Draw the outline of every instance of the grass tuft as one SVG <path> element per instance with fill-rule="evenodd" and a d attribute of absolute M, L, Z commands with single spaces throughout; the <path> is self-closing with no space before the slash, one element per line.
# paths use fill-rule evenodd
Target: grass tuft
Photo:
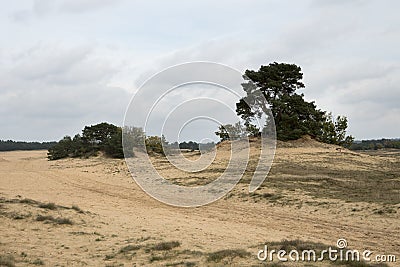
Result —
<path fill-rule="evenodd" d="M 165 250 L 170 250 L 172 249 L 180 246 L 180 242 L 176 241 L 171 241 L 169 242 L 162 242 L 155 245 L 153 247 L 154 250 L 162 250 L 167 251 Z"/>
<path fill-rule="evenodd" d="M 84 211 L 82 209 L 75 205 L 72 205 L 71 209 L 72 209 L 78 212 L 79 213 L 84 213 Z"/>
<path fill-rule="evenodd" d="M 73 223 L 70 219 L 66 218 L 59 217 L 57 218 L 52 217 L 54 216 L 44 215 L 39 215 L 36 217 L 36 221 L 52 222 L 56 224 L 63 225 L 72 225 Z"/>
<path fill-rule="evenodd" d="M 20 203 L 27 204 L 35 205 L 39 203 L 38 201 L 27 198 L 26 198 L 19 200 Z"/>
<path fill-rule="evenodd" d="M 4 254 L 2 255 L 0 255 L 0 266 L 10 267 L 14 267 L 15 265 L 15 260 L 13 256 L 12 255 Z"/>
<path fill-rule="evenodd" d="M 55 203 L 41 203 L 37 206 L 40 208 L 54 210 L 58 209 L 57 208 L 57 207 Z"/>
<path fill-rule="evenodd" d="M 214 252 L 208 254 L 207 261 L 219 262 L 226 258 L 232 259 L 236 257 L 244 258 L 249 256 L 251 254 L 250 253 L 242 249 L 225 249 L 227 250 L 222 250 Z"/>
<path fill-rule="evenodd" d="M 43 260 L 39 259 L 35 259 L 32 263 L 32 264 L 37 265 L 45 265 Z"/>
<path fill-rule="evenodd" d="M 128 245 L 124 247 L 119 250 L 119 253 L 126 253 L 132 251 L 138 250 L 142 247 L 141 246 L 135 245 Z"/>

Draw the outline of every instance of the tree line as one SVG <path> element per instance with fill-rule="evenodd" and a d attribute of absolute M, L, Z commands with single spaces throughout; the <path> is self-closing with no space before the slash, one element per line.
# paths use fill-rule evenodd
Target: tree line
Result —
<path fill-rule="evenodd" d="M 400 139 L 381 139 L 377 140 L 364 140 L 358 141 L 353 143 L 350 147 L 351 150 L 375 150 L 387 148 L 400 149 Z"/>
<path fill-rule="evenodd" d="M 28 142 L 22 141 L 4 140 L 0 140 L 0 151 L 5 151 L 26 150 L 46 150 L 55 145 L 58 142 Z"/>

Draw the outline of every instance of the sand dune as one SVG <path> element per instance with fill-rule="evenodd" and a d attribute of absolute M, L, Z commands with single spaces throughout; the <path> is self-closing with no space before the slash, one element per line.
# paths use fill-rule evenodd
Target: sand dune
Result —
<path fill-rule="evenodd" d="M 261 188 L 251 195 L 247 190 L 250 173 L 246 175 L 233 191 L 224 198 L 212 204 L 197 208 L 177 208 L 160 203 L 143 192 L 132 179 L 123 160 L 114 160 L 101 157 L 86 159 L 68 159 L 56 161 L 47 161 L 45 151 L 0 152 L 0 227 L 2 235 L 0 242 L 1 259 L 22 266 L 43 264 L 51 266 L 149 266 L 218 266 L 225 265 L 248 266 L 260 264 L 256 253 L 268 243 L 281 247 L 283 239 L 292 240 L 300 239 L 309 245 L 320 243 L 329 246 L 335 246 L 337 238 L 345 238 L 351 248 L 362 250 L 369 249 L 377 253 L 396 254 L 400 257 L 399 157 L 382 154 L 376 155 L 359 154 L 346 150 L 338 153 L 334 147 L 305 140 L 289 144 L 279 144 L 271 173 Z M 185 175 L 167 168 L 168 163 L 161 158 L 154 158 L 153 163 L 169 175 L 172 181 L 184 183 Z M 200 174 L 190 179 L 201 182 L 207 175 Z M 225 165 L 222 159 L 215 168 Z M 315 265 L 329 265 L 328 261 Z"/>

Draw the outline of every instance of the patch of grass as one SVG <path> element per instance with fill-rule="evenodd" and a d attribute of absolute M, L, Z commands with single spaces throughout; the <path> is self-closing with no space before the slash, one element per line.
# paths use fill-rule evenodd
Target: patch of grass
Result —
<path fill-rule="evenodd" d="M 25 219 L 26 218 L 30 216 L 28 215 L 27 215 L 16 213 L 12 213 L 14 214 L 11 214 L 12 219 L 17 220 Z"/>
<path fill-rule="evenodd" d="M 181 262 L 172 263 L 168 263 L 164 266 L 179 266 L 192 267 L 196 266 L 196 263 L 194 262 L 189 262 L 179 261 Z"/>
<path fill-rule="evenodd" d="M 67 218 L 63 218 L 59 217 L 60 218 L 57 218 L 53 221 L 57 224 L 64 224 L 71 225 L 73 224 L 72 220 L 71 220 Z"/>
<path fill-rule="evenodd" d="M 250 256 L 250 253 L 245 250 L 241 249 L 224 249 L 226 250 L 222 250 L 214 252 L 208 254 L 207 261 L 219 262 L 226 258 L 228 258 L 231 260 L 236 257 L 244 258 Z"/>
<path fill-rule="evenodd" d="M 187 249 L 180 251 L 177 253 L 187 255 L 198 256 L 202 256 L 203 254 L 203 252 L 194 250 L 190 250 Z"/>
<path fill-rule="evenodd" d="M 8 212 L 2 211 L 1 213 L 0 211 L 0 215 L 2 215 L 8 218 L 15 220 L 19 220 L 27 218 L 31 216 L 31 214 L 30 213 L 26 214 L 24 214 L 16 212 Z"/>
<path fill-rule="evenodd" d="M 172 249 L 180 246 L 180 242 L 178 241 L 171 241 L 167 242 L 162 242 L 157 244 L 152 247 L 155 250 L 164 250 L 162 251 L 170 250 Z"/>
<path fill-rule="evenodd" d="M 138 245 L 128 245 L 124 247 L 122 247 L 119 251 L 119 253 L 127 253 L 127 252 L 139 250 L 142 247 Z"/>
<path fill-rule="evenodd" d="M 153 255 L 149 258 L 149 262 L 151 263 L 156 261 L 160 261 L 166 259 L 164 257 L 156 256 L 157 255 Z"/>
<path fill-rule="evenodd" d="M 15 260 L 13 256 L 12 255 L 4 254 L 2 255 L 0 255 L 0 266 L 10 267 L 14 267 L 15 265 Z"/>
<path fill-rule="evenodd" d="M 57 218 L 52 217 L 54 216 L 44 215 L 39 215 L 36 217 L 36 221 L 52 222 L 56 224 L 63 225 L 72 225 L 73 223 L 70 219 L 66 218 L 59 217 Z"/>
<path fill-rule="evenodd" d="M 386 214 L 394 214 L 398 212 L 394 209 L 390 207 L 383 207 L 380 209 L 374 209 L 373 212 L 375 214 L 381 215 Z"/>
<path fill-rule="evenodd" d="M 20 200 L 19 199 L 19 203 L 28 204 L 35 205 L 40 203 L 38 201 L 27 198 L 25 198 Z"/>
<path fill-rule="evenodd" d="M 54 219 L 54 217 L 53 216 L 43 215 L 39 215 L 36 217 L 36 221 L 53 221 Z"/>
<path fill-rule="evenodd" d="M 73 231 L 75 232 L 70 232 L 70 234 L 77 235 L 89 235 L 91 234 L 86 232 L 80 231 Z"/>
<path fill-rule="evenodd" d="M 84 211 L 82 209 L 75 205 L 72 205 L 71 209 L 72 209 L 78 212 L 79 213 L 84 213 Z"/>
<path fill-rule="evenodd" d="M 55 210 L 57 209 L 57 205 L 54 203 L 41 203 L 37 206 L 40 208 L 46 209 Z"/>
<path fill-rule="evenodd" d="M 271 202 L 276 202 L 281 199 L 284 197 L 281 195 L 270 193 L 261 193 L 263 194 L 256 193 L 252 193 L 250 196 L 255 199 L 266 199 Z"/>
<path fill-rule="evenodd" d="M 136 240 L 139 242 L 143 242 L 148 240 L 152 238 L 149 236 L 145 236 L 147 237 L 142 237 Z"/>
<path fill-rule="evenodd" d="M 110 263 L 112 264 L 107 264 L 104 266 L 109 267 L 122 267 L 125 265 L 122 263 Z"/>
<path fill-rule="evenodd" d="M 44 265 L 44 261 L 40 259 L 34 259 L 36 260 L 32 261 L 32 264 L 37 265 Z"/>
<path fill-rule="evenodd" d="M 109 260 L 115 258 L 115 254 L 109 254 L 105 256 L 105 260 Z"/>
<path fill-rule="evenodd" d="M 276 163 L 272 167 L 269 175 L 269 179 L 266 179 L 263 186 L 267 188 L 273 188 L 279 190 L 299 190 L 311 196 L 318 198 L 325 198 L 340 199 L 349 203 L 360 202 L 364 202 L 382 204 L 397 204 L 399 201 L 398 191 L 400 188 L 400 183 L 393 179 L 400 170 L 400 165 L 393 162 L 380 161 L 376 160 L 372 166 L 357 155 L 347 155 L 344 157 L 338 157 L 333 154 L 318 153 L 313 155 L 302 154 L 303 160 L 293 160 L 283 159 Z M 346 168 L 340 169 L 334 167 L 343 164 L 351 164 L 355 166 L 351 170 Z M 330 162 L 328 167 L 320 163 L 326 163 Z"/>

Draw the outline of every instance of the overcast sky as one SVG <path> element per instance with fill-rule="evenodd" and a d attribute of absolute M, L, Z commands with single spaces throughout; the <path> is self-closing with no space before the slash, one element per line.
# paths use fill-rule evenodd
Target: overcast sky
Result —
<path fill-rule="evenodd" d="M 29 140 L 56 140 L 80 132 L 83 126 L 105 121 L 122 126 L 124 114 L 130 99 L 142 83 L 153 74 L 169 66 L 190 61 L 211 61 L 229 65 L 243 72 L 247 69 L 256 69 L 273 61 L 297 64 L 302 67 L 306 88 L 302 91 L 308 100 L 315 100 L 319 108 L 331 111 L 336 115 L 343 114 L 349 118 L 349 133 L 360 139 L 367 138 L 400 137 L 400 34 L 399 1 L 326 0 L 294 1 L 255 1 L 215 0 L 184 1 L 48 0 L 22 0 L 18 1 L 1 1 L 0 17 L 0 139 Z"/>

